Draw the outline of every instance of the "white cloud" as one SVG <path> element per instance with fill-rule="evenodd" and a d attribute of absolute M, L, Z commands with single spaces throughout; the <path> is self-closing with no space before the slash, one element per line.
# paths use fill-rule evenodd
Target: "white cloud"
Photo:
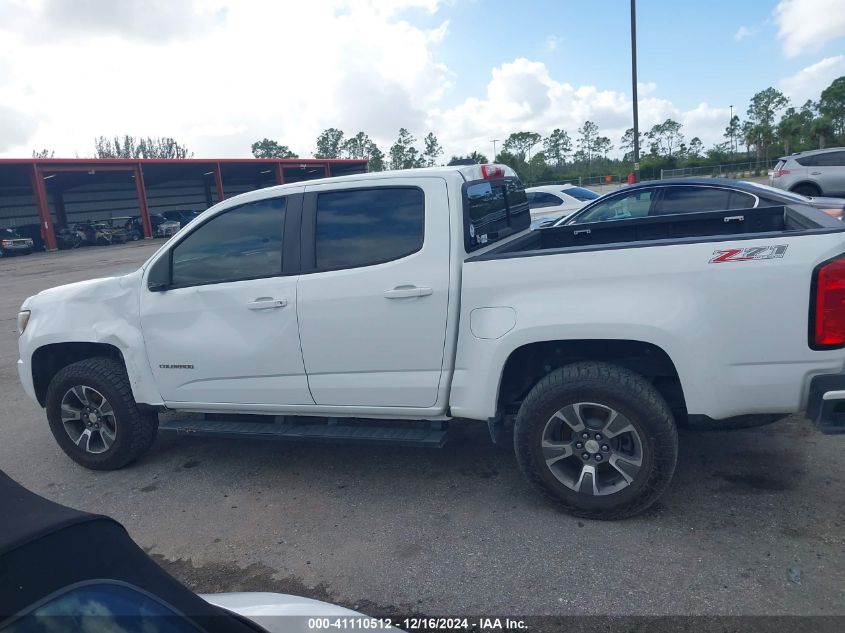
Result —
<path fill-rule="evenodd" d="M 631 121 L 631 95 L 591 85 L 577 86 L 553 77 L 543 63 L 520 57 L 491 69 L 486 93 L 449 100 L 456 78 L 439 56 L 439 44 L 449 36 L 449 21 L 436 17 L 444 0 L 326 0 L 319 2 L 265 0 L 176 0 L 164 14 L 180 16 L 184 36 L 174 35 L 169 24 L 154 25 L 157 17 L 138 17 L 133 3 L 118 3 L 122 9 L 104 9 L 103 16 L 91 16 L 97 2 L 86 0 L 77 5 L 87 17 L 65 27 L 44 12 L 61 0 L 0 0 L 0 156 L 29 156 L 34 148 L 49 148 L 61 156 L 91 156 L 94 136 L 123 134 L 171 136 L 185 143 L 199 157 L 247 157 L 251 143 L 263 137 L 274 138 L 303 156 L 311 156 L 317 134 L 331 125 L 352 134 L 363 129 L 386 151 L 404 126 L 419 138 L 434 130 L 444 147 L 446 157 L 478 150 L 490 154 L 490 140 L 522 129 L 546 134 L 561 127 L 573 136 L 586 119 L 594 121 L 616 146 Z M 639 83 L 640 126 L 644 130 L 670 117 L 684 123 L 687 137 L 699 135 L 706 144 L 720 141 L 728 110 L 703 104 L 686 112 L 658 96 L 654 82 Z M 137 20 L 160 33 L 139 32 Z"/>
<path fill-rule="evenodd" d="M 808 99 L 818 100 L 820 93 L 832 83 L 836 78 L 845 74 L 845 54 L 826 58 L 801 70 L 793 75 L 783 79 L 778 83 L 779 87 L 786 95 L 790 97 L 794 105 L 801 105 Z"/>
<path fill-rule="evenodd" d="M 411 24 L 405 16 L 418 15 L 430 22 L 440 0 L 336 0 L 316 2 L 257 0 L 180 0 L 154 18 L 139 17 L 134 2 L 41 0 L 30 3 L 21 1 L 3 9 L 14 20 L 0 21 L 0 59 L 15 59 L 15 63 L 0 74 L 0 104 L 28 113 L 38 122 L 37 129 L 6 138 L 0 151 L 7 155 L 29 155 L 33 147 L 47 147 L 64 156 L 92 155 L 94 136 L 119 134 L 168 135 L 184 141 L 198 156 L 248 156 L 251 142 L 265 136 L 277 139 L 301 155 L 310 157 L 318 132 L 332 125 L 352 133 L 363 129 L 385 146 L 393 140 L 400 125 L 424 135 L 425 112 L 449 90 L 454 76 L 436 57 L 436 48 L 449 31 L 445 20 L 428 29 Z M 79 18 L 62 28 L 46 11 L 57 3 L 80 10 Z M 166 21 L 177 18 L 176 24 L 186 36 L 171 37 Z M 160 31 L 146 38 L 139 30 L 138 20 L 148 29 Z M 42 32 L 59 29 L 62 37 L 44 37 Z M 104 14 L 94 18 L 98 5 Z"/>
<path fill-rule="evenodd" d="M 789 57 L 795 57 L 803 53 L 818 51 L 829 42 L 845 36 L 845 9 L 841 0 L 781 0 L 774 10 L 774 19 L 778 26 L 778 36 L 782 41 L 784 53 Z"/>
<path fill-rule="evenodd" d="M 734 35 L 734 40 L 738 42 L 750 36 L 754 33 L 754 30 L 742 24 L 738 29 Z"/>
<path fill-rule="evenodd" d="M 654 82 L 638 82 L 637 85 L 638 97 L 641 97 L 645 95 L 651 94 L 655 92 L 657 88 L 657 84 Z"/>
<path fill-rule="evenodd" d="M 599 126 L 600 134 L 608 136 L 616 146 L 625 130 L 632 125 L 632 103 L 628 94 L 586 86 L 577 87 L 553 79 L 543 63 L 521 58 L 494 68 L 485 98 L 470 97 L 452 108 L 430 110 L 428 118 L 429 126 L 437 132 L 448 153 L 465 154 L 477 149 L 488 155 L 492 150 L 491 138 L 504 139 L 509 133 L 520 130 L 533 131 L 546 135 L 556 128 L 565 129 L 575 142 L 577 130 L 585 120 L 591 120 Z M 689 111 L 682 111 L 667 100 L 652 96 L 639 100 L 639 121 L 642 132 L 670 117 L 684 124 L 686 137 L 699 136 L 706 145 L 722 141 L 721 135 L 729 117 L 729 108 L 716 108 L 704 103 Z M 646 95 L 650 90 L 654 84 L 646 84 Z"/>
<path fill-rule="evenodd" d="M 554 35 L 550 35 L 546 37 L 544 45 L 545 49 L 549 52 L 553 52 L 557 51 L 562 41 L 560 37 Z"/>

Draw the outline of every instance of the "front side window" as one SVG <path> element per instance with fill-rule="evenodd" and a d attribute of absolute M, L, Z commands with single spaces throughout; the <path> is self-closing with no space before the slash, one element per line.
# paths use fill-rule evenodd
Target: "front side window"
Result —
<path fill-rule="evenodd" d="M 322 193 L 317 196 L 316 219 L 316 240 L 315 249 L 317 270 L 332 270 L 361 267 L 390 261 L 410 255 L 422 248 L 424 235 L 424 195 L 421 189 L 411 187 L 384 187 L 358 190 L 353 189 Z"/>
<path fill-rule="evenodd" d="M 648 216 L 652 200 L 656 193 L 656 189 L 647 189 L 627 193 L 612 197 L 597 203 L 584 213 L 575 219 L 574 223 L 583 223 L 644 217 Z"/>
<path fill-rule="evenodd" d="M 245 204 L 218 215 L 200 226 L 177 245 L 172 252 L 172 287 L 181 287 L 279 276 L 282 271 L 282 243 L 284 216 L 286 203 L 285 198 L 270 198 Z"/>

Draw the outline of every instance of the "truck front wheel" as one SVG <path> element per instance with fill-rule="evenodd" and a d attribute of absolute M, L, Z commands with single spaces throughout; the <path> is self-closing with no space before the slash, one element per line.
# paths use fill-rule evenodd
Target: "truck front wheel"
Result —
<path fill-rule="evenodd" d="M 127 465 L 149 449 L 155 438 L 158 426 L 157 413 L 150 411 L 143 411 L 134 401 L 128 377 L 122 364 L 112 358 L 98 357 L 83 360 L 64 367 L 51 380 L 46 393 L 46 410 L 50 428 L 58 444 L 69 457 L 82 466 L 95 470 L 115 470 Z"/>
<path fill-rule="evenodd" d="M 554 371 L 537 383 L 522 403 L 516 420 L 514 442 L 518 463 L 529 481 L 573 515 L 597 519 L 618 519 L 633 516 L 648 508 L 665 490 L 672 478 L 676 464 L 678 447 L 676 426 L 669 407 L 657 390 L 641 376 L 622 367 L 601 362 L 579 362 Z"/>

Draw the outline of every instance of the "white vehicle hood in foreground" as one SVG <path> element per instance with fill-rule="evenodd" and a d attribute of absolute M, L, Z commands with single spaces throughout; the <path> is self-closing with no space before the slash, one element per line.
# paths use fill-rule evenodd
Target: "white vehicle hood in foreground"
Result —
<path fill-rule="evenodd" d="M 243 616 L 257 623 L 271 633 L 304 633 L 314 631 L 313 627 L 309 628 L 308 620 L 315 617 L 326 618 L 365 618 L 369 617 L 340 606 L 312 599 L 292 595 L 266 592 L 240 592 L 236 593 L 202 594 L 200 597 L 212 604 Z M 345 626 L 339 627 L 348 630 L 365 630 L 363 626 L 355 626 L 355 620 L 348 620 Z"/>

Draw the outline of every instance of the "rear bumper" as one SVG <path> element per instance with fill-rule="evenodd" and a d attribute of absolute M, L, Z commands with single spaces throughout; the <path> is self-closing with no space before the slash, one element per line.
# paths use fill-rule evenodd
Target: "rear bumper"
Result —
<path fill-rule="evenodd" d="M 845 434 L 845 374 L 832 374 L 812 377 L 810 385 L 806 417 L 814 422 L 823 433 L 830 434 Z"/>

